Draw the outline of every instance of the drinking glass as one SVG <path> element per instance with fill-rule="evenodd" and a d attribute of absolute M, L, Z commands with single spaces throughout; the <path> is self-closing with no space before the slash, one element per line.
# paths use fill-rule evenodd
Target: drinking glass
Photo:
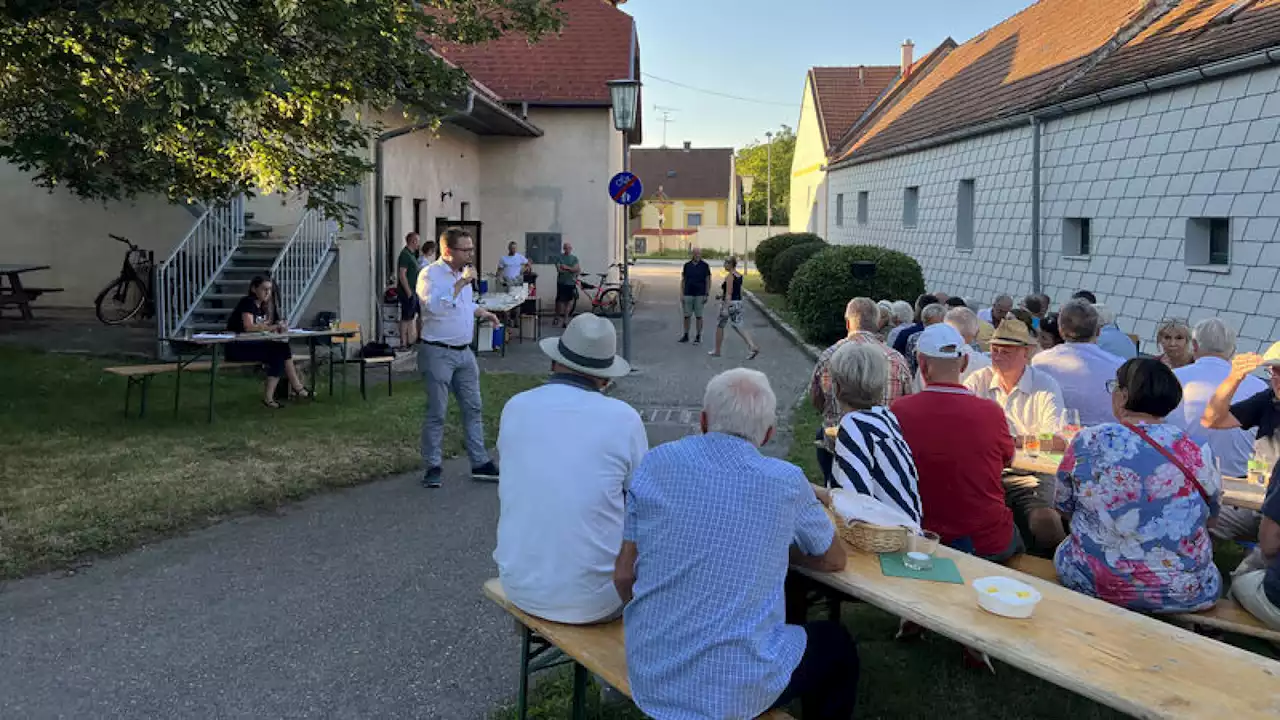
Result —
<path fill-rule="evenodd" d="M 937 549 L 940 539 L 939 534 L 929 531 L 921 531 L 920 533 L 908 536 L 906 551 L 902 563 L 909 569 L 917 571 L 925 571 L 932 568 L 933 556 Z"/>
<path fill-rule="evenodd" d="M 1048 453 L 1052 451 L 1054 438 L 1054 433 L 1047 431 L 1041 431 L 1038 436 L 1039 444 L 1041 451 Z"/>
<path fill-rule="evenodd" d="M 1040 440 L 1038 435 L 1032 434 L 1024 436 L 1023 447 L 1031 456 L 1038 456 L 1040 449 Z"/>
<path fill-rule="evenodd" d="M 1062 412 L 1062 434 L 1069 444 L 1079 432 L 1081 428 L 1079 413 L 1077 409 L 1064 409 Z"/>

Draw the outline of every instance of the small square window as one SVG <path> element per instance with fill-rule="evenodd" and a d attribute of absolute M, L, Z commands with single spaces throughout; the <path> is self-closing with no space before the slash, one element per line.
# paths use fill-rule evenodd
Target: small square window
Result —
<path fill-rule="evenodd" d="M 857 198 L 857 221 L 859 225 L 865 225 L 868 221 L 869 207 L 869 191 L 859 191 Z"/>
<path fill-rule="evenodd" d="M 561 254 L 561 245 L 562 237 L 560 233 L 526 233 L 525 255 L 532 263 L 543 264 L 550 264 L 554 258 Z"/>
<path fill-rule="evenodd" d="M 910 228 L 916 227 L 918 220 L 919 186 L 911 186 L 904 189 L 903 222 L 903 226 Z"/>
<path fill-rule="evenodd" d="M 1091 223 L 1089 218 L 1065 218 L 1063 222 L 1062 247 L 1062 255 L 1067 256 L 1087 256 L 1091 254 Z"/>
<path fill-rule="evenodd" d="M 702 212 L 691 212 L 686 214 L 686 222 L 685 224 L 687 228 L 696 228 L 701 226 L 702 222 Z"/>
<path fill-rule="evenodd" d="M 1184 246 L 1184 262 L 1189 266 L 1209 266 L 1224 267 L 1230 265 L 1230 253 L 1231 235 L 1229 218 L 1188 218 Z"/>
<path fill-rule="evenodd" d="M 974 246 L 974 223 L 975 219 L 974 210 L 976 189 L 974 179 L 964 179 L 959 181 L 957 191 L 956 249 L 971 250 Z"/>
<path fill-rule="evenodd" d="M 836 196 L 835 222 L 838 227 L 842 227 L 844 224 L 844 203 L 845 195 L 841 193 Z"/>

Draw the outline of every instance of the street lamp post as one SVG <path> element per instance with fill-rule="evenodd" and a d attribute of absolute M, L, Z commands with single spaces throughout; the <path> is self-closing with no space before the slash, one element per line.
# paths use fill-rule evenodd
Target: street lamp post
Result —
<path fill-rule="evenodd" d="M 744 265 L 744 274 L 749 268 L 749 263 L 747 259 L 750 254 L 749 236 L 750 218 L 750 195 L 754 181 L 754 176 L 742 176 L 742 184 L 745 208 L 744 241 L 744 251 L 743 255 Z"/>
<path fill-rule="evenodd" d="M 773 132 L 765 132 L 768 141 L 767 150 L 766 205 L 766 233 L 772 232 L 772 204 L 771 189 L 772 171 L 771 160 L 772 142 Z"/>
<path fill-rule="evenodd" d="M 622 143 L 623 150 L 622 165 L 623 172 L 629 169 L 629 147 L 628 134 L 634 130 L 637 118 L 638 100 L 641 83 L 635 79 L 625 79 L 607 82 L 611 95 L 615 128 L 623 134 Z M 622 355 L 629 363 L 631 359 L 631 331 L 632 297 L 629 280 L 630 246 L 627 224 L 628 207 L 619 205 L 620 218 L 619 223 L 623 252 L 622 269 L 620 275 L 622 303 Z"/>

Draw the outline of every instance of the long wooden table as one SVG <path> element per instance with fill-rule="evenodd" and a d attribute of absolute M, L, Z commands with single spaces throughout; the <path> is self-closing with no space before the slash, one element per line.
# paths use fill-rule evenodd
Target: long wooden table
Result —
<path fill-rule="evenodd" d="M 0 282 L 0 308 L 11 305 L 16 306 L 24 320 L 33 320 L 33 315 L 30 305 L 31 301 L 40 294 L 35 291 L 27 291 L 22 284 L 20 276 L 25 273 L 49 269 L 49 265 L 23 264 L 0 264 L 0 280 L 6 280 L 9 287 L 5 287 L 6 282 Z"/>
<path fill-rule="evenodd" d="M 1066 589 L 1012 569 L 940 546 L 936 555 L 955 561 L 966 584 L 959 585 L 884 576 L 876 556 L 847 547 L 849 558 L 844 571 L 835 574 L 796 569 L 821 584 L 860 599 L 1008 663 L 1021 670 L 1139 718 L 1280 718 L 1280 663 Z M 1017 621 L 989 614 L 978 606 L 971 581 L 991 574 L 1011 577 L 1032 585 L 1044 595 L 1032 618 Z"/>
<path fill-rule="evenodd" d="M 1227 505 L 1259 511 L 1265 498 L 1265 488 L 1241 479 L 1223 476 L 1223 495 L 1222 502 Z M 1060 460 L 1059 456 L 1042 454 L 1032 455 L 1024 451 L 1018 451 L 1011 466 L 1016 470 L 1038 474 L 1055 474 Z"/>

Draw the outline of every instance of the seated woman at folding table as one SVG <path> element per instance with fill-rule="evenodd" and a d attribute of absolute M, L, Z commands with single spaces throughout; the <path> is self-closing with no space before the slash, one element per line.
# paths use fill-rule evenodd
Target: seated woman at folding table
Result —
<path fill-rule="evenodd" d="M 267 373 L 264 389 L 263 406 L 276 409 L 282 407 L 274 398 L 281 374 L 287 375 L 294 396 L 309 397 L 310 393 L 300 379 L 292 357 L 292 352 L 287 341 L 273 340 L 226 343 L 225 354 L 228 361 L 245 362 L 262 362 Z M 274 287 L 270 279 L 256 275 L 251 282 L 248 294 L 239 301 L 228 319 L 227 329 L 238 334 L 248 333 L 287 332 L 286 324 L 277 320 L 272 296 Z"/>
<path fill-rule="evenodd" d="M 1137 358 L 1126 361 L 1107 385 L 1117 421 L 1083 429 L 1071 443 L 1057 473 L 1056 505 L 1070 520 L 1071 533 L 1055 553 L 1055 565 L 1064 586 L 1129 609 L 1145 612 L 1191 612 L 1211 607 L 1221 594 L 1222 581 L 1213 561 L 1213 549 L 1207 526 L 1220 508 L 1221 480 L 1199 447 L 1175 425 L 1164 422 L 1181 400 L 1181 386 L 1170 368 L 1154 358 Z"/>

